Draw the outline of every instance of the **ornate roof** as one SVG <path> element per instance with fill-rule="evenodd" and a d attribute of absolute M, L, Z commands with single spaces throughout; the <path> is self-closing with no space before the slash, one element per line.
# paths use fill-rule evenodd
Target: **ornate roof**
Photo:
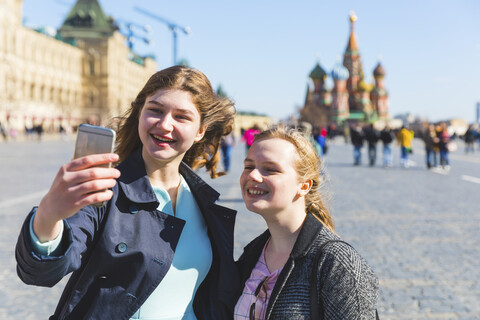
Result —
<path fill-rule="evenodd" d="M 349 72 L 347 68 L 345 68 L 339 61 L 334 67 L 331 73 L 333 80 L 347 80 L 349 76 Z"/>
<path fill-rule="evenodd" d="M 386 74 L 384 69 L 380 62 L 379 62 L 375 68 L 373 72 L 374 77 L 384 77 L 385 75 Z"/>
<path fill-rule="evenodd" d="M 318 62 L 315 67 L 311 72 L 309 76 L 312 80 L 319 79 L 323 80 L 324 81 L 327 75 L 325 71 L 320 65 Z"/>
<path fill-rule="evenodd" d="M 354 32 L 354 23 L 357 19 L 357 17 L 353 11 L 350 14 L 349 21 L 350 19 L 350 27 L 351 25 L 350 35 L 346 50 L 346 53 L 356 53 L 359 51 L 356 39 Z"/>
<path fill-rule="evenodd" d="M 361 92 L 369 92 L 373 89 L 373 85 L 369 84 L 368 84 L 362 79 L 358 84 L 358 90 Z"/>
<path fill-rule="evenodd" d="M 97 0 L 78 0 L 70 12 L 58 32 L 65 38 L 98 38 L 111 36 L 111 35 L 116 29 L 112 18 L 106 15 Z"/>

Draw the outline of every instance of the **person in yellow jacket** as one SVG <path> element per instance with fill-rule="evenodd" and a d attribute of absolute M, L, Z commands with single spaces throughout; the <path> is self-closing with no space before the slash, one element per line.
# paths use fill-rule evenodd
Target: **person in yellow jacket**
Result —
<path fill-rule="evenodd" d="M 405 168 L 409 166 L 409 161 L 408 157 L 412 150 L 412 141 L 414 136 L 414 132 L 413 131 L 408 129 L 404 126 L 403 126 L 397 135 L 397 140 L 401 148 L 401 165 Z"/>

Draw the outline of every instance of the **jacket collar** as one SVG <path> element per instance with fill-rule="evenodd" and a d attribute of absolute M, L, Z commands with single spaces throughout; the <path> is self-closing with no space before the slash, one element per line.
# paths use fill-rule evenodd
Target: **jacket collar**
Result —
<path fill-rule="evenodd" d="M 312 247 L 316 237 L 324 227 L 322 223 L 312 214 L 307 214 L 298 236 L 291 253 L 289 257 L 295 260 L 304 257 Z M 255 265 L 265 244 L 271 235 L 268 229 L 267 230 L 250 243 L 244 248 L 244 252 L 246 253 L 245 260 L 249 261 Z"/>
<path fill-rule="evenodd" d="M 117 167 L 121 172 L 118 182 L 126 197 L 131 201 L 137 203 L 157 203 L 158 207 L 158 202 L 147 175 L 145 166 L 140 147 L 131 154 Z M 194 194 L 198 195 L 198 198 L 214 203 L 219 197 L 219 193 L 212 188 L 205 182 L 186 164 L 182 162 L 179 169 L 180 173 L 185 179 Z"/>
<path fill-rule="evenodd" d="M 219 197 L 219 193 L 214 189 L 210 186 L 199 176 L 185 163 L 181 162 L 179 170 L 181 174 L 184 178 L 187 183 L 190 187 L 193 193 L 197 195 L 201 199 L 205 200 L 208 202 L 213 203 L 217 201 Z"/>
<path fill-rule="evenodd" d="M 306 217 L 297 239 L 291 252 L 290 257 L 296 260 L 296 259 L 304 257 L 310 250 L 314 243 L 314 240 L 324 227 L 322 223 L 312 214 L 308 213 Z"/>

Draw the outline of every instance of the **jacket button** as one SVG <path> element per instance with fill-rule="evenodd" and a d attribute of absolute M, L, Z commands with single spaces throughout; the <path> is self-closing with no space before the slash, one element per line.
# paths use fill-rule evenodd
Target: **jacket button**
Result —
<path fill-rule="evenodd" d="M 117 244 L 116 248 L 117 252 L 122 253 L 124 253 L 127 249 L 127 244 L 126 244 L 122 242 L 118 244 Z"/>
<path fill-rule="evenodd" d="M 129 208 L 129 210 L 131 214 L 135 214 L 138 213 L 138 207 L 135 205 L 130 205 Z"/>

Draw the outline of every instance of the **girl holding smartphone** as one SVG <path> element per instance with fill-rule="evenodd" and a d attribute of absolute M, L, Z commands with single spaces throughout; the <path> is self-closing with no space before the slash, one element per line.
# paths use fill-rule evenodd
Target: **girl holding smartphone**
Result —
<path fill-rule="evenodd" d="M 155 73 L 148 81 L 119 122 L 116 153 L 90 155 L 73 160 L 61 167 L 48 192 L 27 217 L 17 242 L 16 253 L 18 275 L 25 283 L 42 286 L 53 286 L 66 275 L 72 272 L 52 319 L 227 319 L 232 317 L 234 294 L 237 288 L 237 274 L 233 259 L 233 230 L 236 211 L 214 204 L 220 195 L 191 170 L 205 166 L 213 178 L 217 177 L 218 150 L 221 138 L 231 132 L 235 111 L 232 101 L 214 94 L 211 84 L 204 74 L 195 69 L 176 66 Z M 98 167 L 107 163 L 117 164 L 115 168 Z M 104 201 L 106 205 L 100 208 L 90 205 Z"/>

